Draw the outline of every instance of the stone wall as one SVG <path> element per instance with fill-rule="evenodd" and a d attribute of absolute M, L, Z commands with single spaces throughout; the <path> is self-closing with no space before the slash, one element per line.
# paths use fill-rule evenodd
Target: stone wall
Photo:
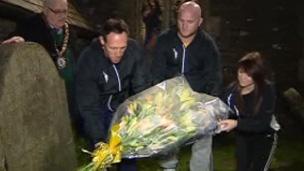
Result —
<path fill-rule="evenodd" d="M 267 57 L 275 73 L 275 78 L 279 88 L 285 89 L 292 86 L 298 86 L 299 82 L 298 77 L 299 73 L 298 66 L 300 58 L 303 56 L 303 38 L 300 37 L 301 31 L 299 16 L 296 9 L 300 5 L 301 1 L 268 0 L 268 1 L 257 0 L 253 1 L 232 0 L 213 0 L 210 5 L 211 15 L 220 18 L 220 28 L 216 27 L 220 32 L 218 39 L 218 43 L 223 56 L 224 67 L 230 72 L 231 67 L 235 66 L 236 61 L 247 52 L 255 50 L 263 52 Z"/>
<path fill-rule="evenodd" d="M 304 28 L 304 13 L 301 11 L 303 10 L 302 7 L 304 6 L 298 5 L 296 9 L 297 13 L 299 17 L 299 22 L 300 22 L 298 31 L 299 31 L 300 36 L 302 41 L 302 53 L 301 57 L 299 61 L 298 70 L 299 70 L 298 75 L 298 77 L 301 83 L 301 85 L 304 85 L 304 30 L 303 32 Z M 302 91 L 303 92 L 304 94 L 304 91 Z"/>
<path fill-rule="evenodd" d="M 127 22 L 130 27 L 130 29 L 131 37 L 140 40 L 141 38 L 142 21 L 141 20 L 141 8 L 143 1 L 141 0 L 123 0 L 125 1 L 117 0 L 106 0 L 102 1 L 98 0 L 93 0 L 89 1 L 83 0 L 77 0 L 79 9 L 80 9 L 85 16 L 86 14 L 96 26 L 98 28 L 100 28 L 104 22 L 104 21 L 110 17 L 117 16 L 123 18 Z"/>

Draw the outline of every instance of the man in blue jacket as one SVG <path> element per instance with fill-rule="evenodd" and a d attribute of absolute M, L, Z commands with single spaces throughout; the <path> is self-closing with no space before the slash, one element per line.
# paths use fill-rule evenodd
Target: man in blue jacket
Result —
<path fill-rule="evenodd" d="M 76 94 L 79 107 L 80 113 L 84 120 L 84 128 L 92 148 L 100 141 L 107 142 L 108 132 L 113 115 L 117 107 L 128 97 L 144 89 L 146 84 L 143 66 L 142 50 L 138 44 L 135 41 L 128 38 L 129 33 L 127 24 L 123 20 L 111 18 L 107 20 L 104 25 L 101 35 L 90 44 L 81 54 L 77 68 L 76 81 Z M 127 171 L 132 171 L 136 170 L 135 161 L 131 160 L 123 160 L 120 166 L 120 170 Z"/>
<path fill-rule="evenodd" d="M 219 90 L 221 82 L 221 72 L 219 52 L 215 43 L 209 35 L 204 31 L 200 29 L 203 19 L 201 16 L 201 9 L 199 5 L 192 1 L 183 3 L 178 9 L 177 20 L 177 28 L 172 28 L 160 35 L 157 41 L 154 57 L 152 64 L 152 82 L 155 84 L 178 75 L 185 75 L 185 76 L 193 90 L 199 92 L 210 94 L 215 96 L 219 94 Z M 205 136 L 193 143 L 192 150 L 192 154 L 190 162 L 190 171 L 208 171 L 212 170 L 212 136 Z M 178 161 L 175 154 L 168 160 L 161 161 L 161 166 L 166 171 L 175 171 Z"/>

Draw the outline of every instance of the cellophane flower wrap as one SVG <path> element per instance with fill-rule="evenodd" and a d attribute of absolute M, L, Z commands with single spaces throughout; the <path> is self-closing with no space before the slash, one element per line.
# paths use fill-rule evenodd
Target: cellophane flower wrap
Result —
<path fill-rule="evenodd" d="M 137 158 L 148 157 L 154 155 L 166 153 L 175 148 L 177 148 L 191 139 L 192 140 L 202 135 L 217 133 L 218 127 L 218 120 L 227 118 L 228 112 L 228 107 L 218 98 L 205 94 L 194 92 L 188 84 L 184 77 L 180 76 L 160 83 L 144 91 L 129 98 L 118 107 L 113 119 L 111 133 L 109 139 L 109 144 L 101 143 L 99 147 L 92 153 L 94 159 L 90 165 L 96 170 L 107 167 L 112 163 L 119 162 L 121 157 L 128 158 Z"/>

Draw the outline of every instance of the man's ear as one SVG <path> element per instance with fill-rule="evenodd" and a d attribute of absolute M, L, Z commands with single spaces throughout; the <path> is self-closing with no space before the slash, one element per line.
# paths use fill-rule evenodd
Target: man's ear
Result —
<path fill-rule="evenodd" d="M 101 45 L 104 46 L 105 42 L 104 37 L 103 36 L 99 36 L 99 38 L 98 38 Z"/>
<path fill-rule="evenodd" d="M 199 25 L 201 26 L 203 23 L 203 18 L 201 16 Z"/>

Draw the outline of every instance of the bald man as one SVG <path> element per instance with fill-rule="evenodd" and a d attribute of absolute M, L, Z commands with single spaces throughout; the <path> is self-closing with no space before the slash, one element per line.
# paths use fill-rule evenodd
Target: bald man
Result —
<path fill-rule="evenodd" d="M 194 91 L 210 94 L 216 96 L 219 94 L 219 88 L 221 84 L 221 72 L 219 52 L 215 43 L 209 35 L 204 31 L 200 27 L 203 22 L 201 7 L 196 3 L 192 1 L 184 3 L 179 7 L 177 17 L 177 27 L 169 30 L 160 35 L 157 41 L 154 57 L 151 68 L 153 85 L 178 75 L 184 75 L 187 79 L 190 85 Z M 190 171 L 208 171 L 212 170 L 212 136 L 208 136 L 206 135 L 194 143 L 192 147 L 192 154 L 190 162 Z M 169 160 L 161 161 L 161 166 L 166 171 L 174 171 L 178 163 L 177 154 L 172 154 Z"/>
<path fill-rule="evenodd" d="M 60 76 L 65 80 L 70 114 L 72 118 L 73 123 L 76 125 L 76 129 L 80 130 L 81 124 L 79 115 L 76 109 L 75 103 L 74 90 L 74 82 L 75 72 L 76 58 L 77 54 L 75 54 L 77 48 L 75 46 L 75 35 L 71 33 L 69 26 L 66 21 L 68 12 L 68 4 L 67 0 L 45 0 L 43 4 L 43 9 L 42 13 L 36 14 L 30 17 L 18 24 L 16 30 L 9 36 L 14 36 L 2 42 L 3 43 L 21 43 L 27 41 L 35 42 L 40 44 L 47 50 L 58 69 Z"/>

